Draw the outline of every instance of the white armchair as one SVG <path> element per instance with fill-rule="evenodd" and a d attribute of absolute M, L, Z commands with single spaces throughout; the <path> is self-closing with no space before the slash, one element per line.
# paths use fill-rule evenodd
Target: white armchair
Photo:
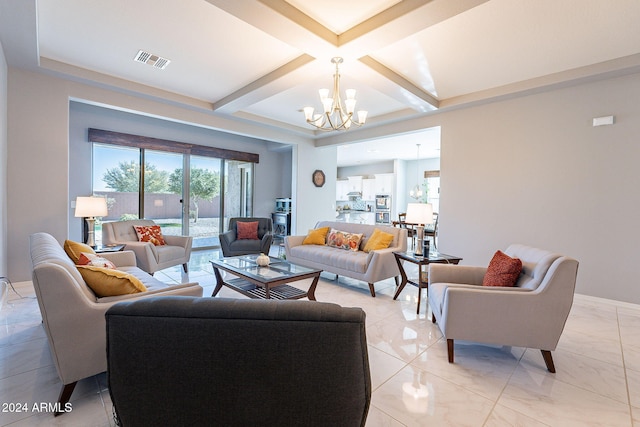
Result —
<path fill-rule="evenodd" d="M 514 288 L 481 286 L 487 268 L 481 267 L 434 264 L 429 265 L 428 299 L 432 312 L 432 321 L 437 323 L 447 341 L 449 363 L 454 362 L 454 340 L 465 340 L 490 344 L 516 346 L 540 349 L 549 372 L 555 372 L 551 351 L 556 348 L 572 305 L 578 266 L 578 260 L 540 249 L 515 244 L 508 247 L 505 253 L 510 256 L 520 258 L 523 264 L 522 271 Z"/>
<path fill-rule="evenodd" d="M 103 244 L 125 244 L 125 250 L 130 250 L 134 252 L 136 257 L 138 267 L 150 274 L 169 267 L 182 264 L 184 271 L 187 272 L 192 246 L 192 236 L 180 236 L 164 235 L 163 237 L 167 244 L 162 246 L 156 246 L 152 243 L 139 241 L 134 226 L 147 226 L 156 225 L 154 221 L 150 220 L 128 220 L 126 221 L 106 222 L 102 224 L 102 234 Z"/>

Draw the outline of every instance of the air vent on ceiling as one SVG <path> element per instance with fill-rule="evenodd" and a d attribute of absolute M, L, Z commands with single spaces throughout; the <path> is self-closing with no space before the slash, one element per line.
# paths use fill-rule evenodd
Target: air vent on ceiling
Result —
<path fill-rule="evenodd" d="M 134 59 L 134 61 L 144 63 L 160 69 L 164 69 L 168 66 L 171 61 L 169 59 L 158 56 L 142 50 L 139 50 Z"/>

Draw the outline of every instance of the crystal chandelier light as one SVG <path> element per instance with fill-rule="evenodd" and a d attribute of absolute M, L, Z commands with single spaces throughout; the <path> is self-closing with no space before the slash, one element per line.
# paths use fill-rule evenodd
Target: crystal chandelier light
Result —
<path fill-rule="evenodd" d="M 416 144 L 417 146 L 417 160 L 416 164 L 417 174 L 417 182 L 415 186 L 410 190 L 410 195 L 413 199 L 418 200 L 422 199 L 422 197 L 423 193 L 420 184 L 420 179 L 419 160 L 419 156 L 420 144 Z"/>
<path fill-rule="evenodd" d="M 332 97 L 329 97 L 329 89 L 320 89 L 319 92 L 324 112 L 323 114 L 314 114 L 314 107 L 306 107 L 303 109 L 307 123 L 323 131 L 344 130 L 348 130 L 352 124 L 360 126 L 365 123 L 367 115 L 367 111 L 361 110 L 357 112 L 357 121 L 353 117 L 356 101 L 355 96 L 356 92 L 353 88 L 345 90 L 346 98 L 344 105 L 340 97 L 339 78 L 339 64 L 343 63 L 343 58 L 339 57 L 334 57 L 331 61 L 335 66 L 333 93 Z"/>

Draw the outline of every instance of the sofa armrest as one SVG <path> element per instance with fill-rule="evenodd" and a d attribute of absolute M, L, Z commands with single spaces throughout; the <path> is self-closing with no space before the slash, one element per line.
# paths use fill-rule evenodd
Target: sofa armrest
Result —
<path fill-rule="evenodd" d="M 129 250 L 134 252 L 138 258 L 144 257 L 146 258 L 151 257 L 157 260 L 157 251 L 155 247 L 156 246 L 149 242 L 134 242 L 131 241 L 127 242 L 121 242 L 126 244 L 125 250 Z"/>
<path fill-rule="evenodd" d="M 286 236 L 284 240 L 285 242 L 285 250 L 286 250 L 293 247 L 302 245 L 303 242 L 306 237 L 306 235 L 301 235 L 299 236 Z"/>
<path fill-rule="evenodd" d="M 486 267 L 468 266 L 463 266 L 451 264 L 444 264 L 434 263 L 429 265 L 429 270 L 428 277 L 430 283 L 454 283 L 474 285 L 482 285 L 483 279 L 486 271 Z"/>
<path fill-rule="evenodd" d="M 112 252 L 100 253 L 99 255 L 112 262 L 118 267 L 133 266 L 137 266 L 136 261 L 135 252 L 128 250 L 126 251 Z"/>
<path fill-rule="evenodd" d="M 230 230 L 223 233 L 219 234 L 219 238 L 221 241 L 224 240 L 226 244 L 230 244 L 232 242 L 236 240 L 236 233 L 234 230 Z"/>
<path fill-rule="evenodd" d="M 191 247 L 192 243 L 193 237 L 189 236 L 166 235 L 165 235 L 164 234 L 164 239 L 167 245 L 174 246 L 179 246 L 185 248 Z"/>
<path fill-rule="evenodd" d="M 268 255 L 269 253 L 273 238 L 272 234 L 267 233 L 262 237 L 261 242 L 261 252 Z"/>

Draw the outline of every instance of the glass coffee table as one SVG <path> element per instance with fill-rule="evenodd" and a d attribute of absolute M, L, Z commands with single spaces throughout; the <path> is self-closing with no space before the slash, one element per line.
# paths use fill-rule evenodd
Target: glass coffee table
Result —
<path fill-rule="evenodd" d="M 315 290 L 322 270 L 313 269 L 297 265 L 278 258 L 270 257 L 270 265 L 263 267 L 256 263 L 257 254 L 245 255 L 211 260 L 217 283 L 211 297 L 217 296 L 223 285 L 250 298 L 267 299 L 294 299 L 307 298 L 315 301 Z M 286 284 L 312 277 L 312 282 L 307 291 L 302 290 Z M 223 278 L 221 270 L 231 274 Z"/>

